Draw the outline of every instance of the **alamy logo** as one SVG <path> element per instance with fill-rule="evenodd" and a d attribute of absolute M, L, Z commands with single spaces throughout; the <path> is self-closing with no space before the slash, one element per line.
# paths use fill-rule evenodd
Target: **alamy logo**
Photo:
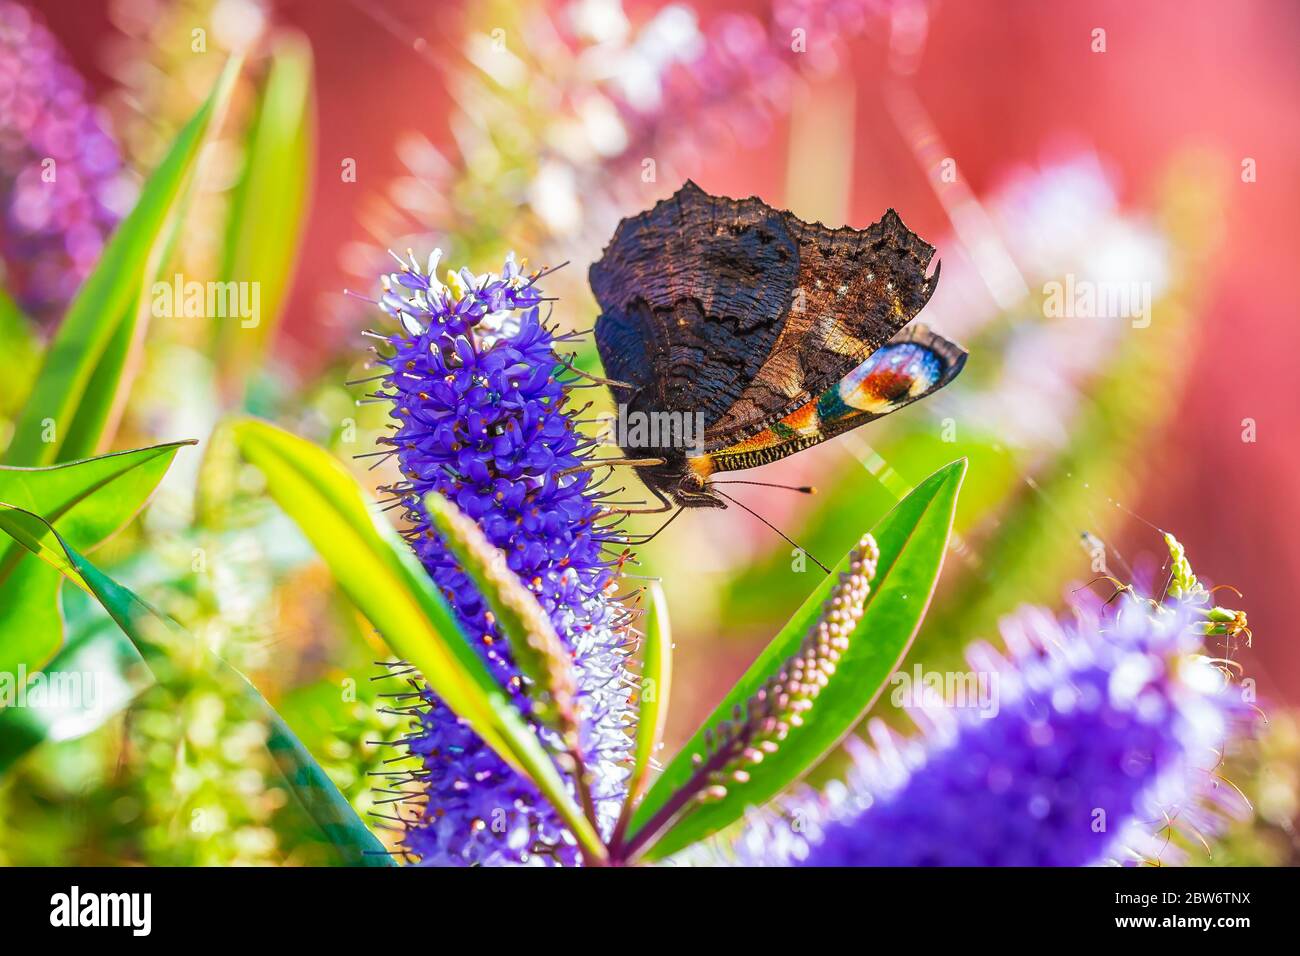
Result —
<path fill-rule="evenodd" d="M 1054 280 L 1046 282 L 1043 287 L 1043 313 L 1046 318 L 1079 318 L 1130 319 L 1133 328 L 1147 328 L 1151 323 L 1152 286 L 1149 282 L 1127 281 L 1094 281 L 1078 278 L 1071 273 L 1066 275 L 1064 283 Z"/>
<path fill-rule="evenodd" d="M 186 281 L 178 272 L 172 282 L 155 282 L 151 289 L 151 314 L 156 318 L 239 318 L 241 328 L 254 328 L 260 324 L 260 282 L 234 281 Z"/>
<path fill-rule="evenodd" d="M 904 670 L 897 671 L 889 680 L 892 685 L 891 702 L 894 706 L 904 708 L 948 708 L 977 710 L 982 718 L 996 717 L 1000 709 L 998 697 L 998 675 L 994 672 L 926 672 L 918 662 L 910 674 Z"/>
<path fill-rule="evenodd" d="M 101 705 L 100 682 L 102 676 L 99 672 L 53 671 L 40 671 L 29 676 L 25 666 L 20 664 L 16 672 L 0 671 L 0 710 L 8 708 L 23 708 L 58 711 L 83 711 L 93 715 L 98 713 Z"/>
<path fill-rule="evenodd" d="M 612 420 L 606 419 L 609 426 L 607 437 L 622 448 L 629 449 L 637 448 L 658 449 L 681 448 L 694 455 L 702 455 L 704 451 L 704 412 L 679 412 L 675 411 L 653 412 L 631 411 L 621 402 L 617 407 L 617 416 Z"/>
<path fill-rule="evenodd" d="M 78 886 L 73 885 L 69 893 L 58 893 L 51 897 L 50 925 L 56 927 L 130 927 L 134 936 L 148 936 L 151 931 L 151 893 L 81 893 Z"/>

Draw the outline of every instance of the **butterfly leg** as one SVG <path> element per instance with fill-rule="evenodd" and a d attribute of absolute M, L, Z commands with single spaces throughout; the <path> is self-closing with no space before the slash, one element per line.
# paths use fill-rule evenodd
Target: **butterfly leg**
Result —
<path fill-rule="evenodd" d="M 653 467 L 665 464 L 665 458 L 637 458 L 619 457 L 591 461 L 559 471 L 556 475 L 557 478 L 587 470 L 592 470 L 596 468 L 608 465 L 626 465 L 633 468 L 642 467 Z"/>
<path fill-rule="evenodd" d="M 678 507 L 677 511 L 667 519 L 654 531 L 648 534 L 637 536 L 631 536 L 624 541 L 625 544 L 637 547 L 643 546 L 653 540 L 662 532 L 679 516 L 686 510 L 685 507 Z"/>
<path fill-rule="evenodd" d="M 610 513 L 629 514 L 653 514 L 662 513 L 672 510 L 674 506 L 672 502 L 661 493 L 657 488 L 647 484 L 646 488 L 659 502 L 659 506 L 642 508 L 612 507 L 607 509 Z"/>

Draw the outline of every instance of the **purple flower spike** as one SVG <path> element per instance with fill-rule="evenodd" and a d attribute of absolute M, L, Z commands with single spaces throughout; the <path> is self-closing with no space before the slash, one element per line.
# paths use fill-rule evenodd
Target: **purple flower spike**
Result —
<path fill-rule="evenodd" d="M 854 767 L 845 783 L 790 800 L 779 813 L 755 813 L 734 850 L 741 862 L 759 865 L 868 866 L 1073 866 L 1158 859 L 1167 863 L 1180 852 L 1170 839 L 1176 831 L 1198 842 L 1214 832 L 1225 816 L 1246 808 L 1237 791 L 1216 775 L 1225 747 L 1249 724 L 1251 711 L 1219 669 L 1201 654 L 1201 635 L 1184 606 L 1159 609 L 1135 602 L 1104 627 L 1096 608 L 1077 609 L 1079 620 L 1066 626 L 1041 609 L 1026 609 L 1004 624 L 1005 657 L 987 645 L 976 645 L 967 655 L 973 669 L 995 692 L 978 708 L 933 707 L 917 714 L 925 733 L 911 740 L 898 737 L 877 720 L 869 726 L 874 747 L 854 742 Z"/>
<path fill-rule="evenodd" d="M 583 463 L 589 441 L 577 432 L 551 334 L 539 314 L 538 275 L 524 276 L 511 255 L 500 274 L 448 273 L 446 286 L 437 277 L 438 251 L 423 269 L 414 259 L 386 278 L 381 307 L 399 321 L 402 331 L 387 338 L 394 354 L 382 360 L 390 371 L 384 382 L 394 397 L 395 435 L 382 441 L 395 451 L 405 480 L 388 490 L 404 505 L 408 540 L 489 666 L 526 714 L 530 709 L 525 684 L 479 593 L 432 530 L 422 503 L 429 491 L 439 492 L 477 522 L 489 540 L 505 553 L 508 565 L 534 593 L 574 660 L 581 744 L 601 828 L 608 835 L 624 797 L 632 718 L 624 666 L 627 645 L 626 610 L 613 599 L 618 567 L 601 548 L 619 541 L 596 526 L 603 513 L 588 470 L 564 476 L 563 471 Z M 404 742 L 421 761 L 419 813 L 407 822 L 405 846 L 427 864 L 578 863 L 578 850 L 550 805 L 425 687 L 416 730 Z"/>
<path fill-rule="evenodd" d="M 116 225 L 131 196 L 118 151 L 97 110 L 87 100 L 83 80 L 68 63 L 57 42 L 35 14 L 21 4 L 0 0 L 0 217 L 0 256 L 4 262 L 2 284 L 27 311 L 41 319 L 57 317 L 98 259 L 103 242 Z"/>

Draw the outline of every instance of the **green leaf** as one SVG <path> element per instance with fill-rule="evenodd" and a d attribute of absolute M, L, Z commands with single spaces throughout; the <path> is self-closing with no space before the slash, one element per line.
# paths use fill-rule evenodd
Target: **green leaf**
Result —
<path fill-rule="evenodd" d="M 963 484 L 954 525 L 954 534 L 968 534 L 998 508 L 1021 481 L 1021 468 L 1010 451 L 999 443 L 999 436 L 981 432 L 976 425 L 963 422 L 956 442 L 945 442 L 931 420 L 920 415 L 893 422 L 889 434 L 873 438 L 870 447 L 853 432 L 836 441 L 848 452 L 839 463 L 831 462 L 825 476 L 819 479 L 819 492 L 809 503 L 809 510 L 801 515 L 799 543 L 807 554 L 843 554 L 867 527 L 905 496 L 893 494 L 898 483 L 915 484 L 945 463 L 961 456 L 971 462 Z M 719 585 L 719 619 L 728 620 L 735 635 L 750 633 L 774 619 L 786 619 L 805 597 L 799 574 L 791 574 L 788 548 L 770 548 L 755 556 Z M 870 454 L 880 469 L 873 474 L 861 463 Z M 665 582 L 671 594 L 675 583 L 671 568 L 664 568 Z M 656 565 L 640 556 L 649 573 L 656 573 Z"/>
<path fill-rule="evenodd" d="M 634 813 L 628 846 L 649 844 L 646 859 L 661 859 L 739 820 L 747 807 L 763 805 L 814 767 L 852 731 L 901 662 L 923 618 L 943 562 L 959 490 L 967 466 L 964 459 L 953 462 L 930 476 L 871 530 L 879 549 L 877 571 L 862 613 L 829 680 L 806 719 L 792 728 L 776 750 L 748 769 L 748 782 L 728 784 L 725 797 L 707 804 L 691 798 L 674 811 L 697 777 L 693 757 L 707 753 L 706 734 L 730 719 L 795 654 L 824 611 L 823 606 L 850 561 L 847 556 L 815 590 L 659 778 Z"/>
<path fill-rule="evenodd" d="M 575 804 L 564 781 L 545 748 L 460 630 L 451 610 L 405 542 L 387 525 L 372 515 L 366 493 L 344 467 L 322 448 L 266 423 L 245 418 L 232 425 L 235 440 L 245 458 L 263 471 L 271 495 L 298 525 L 330 568 L 342 591 L 396 652 L 416 667 L 430 687 L 510 765 L 534 782 L 543 795 L 554 805 L 588 856 L 601 859 L 605 852 L 594 829 Z"/>
<path fill-rule="evenodd" d="M 190 189 L 206 136 L 223 110 L 240 64 L 232 59 L 205 103 L 178 135 L 171 148 L 144 187 L 134 209 L 115 230 L 96 267 L 79 289 L 51 344 L 33 390 L 19 418 L 5 460 L 10 464 L 40 465 L 92 455 L 98 449 L 120 406 L 122 386 L 149 304 L 147 288 L 161 266 L 178 224 L 178 214 Z"/>
<path fill-rule="evenodd" d="M 0 589 L 0 673 L 16 673 L 21 666 L 30 672 L 42 667 L 62 644 L 64 624 L 60 603 L 60 594 L 63 578 L 55 567 L 26 551 L 7 577 L 4 587 Z M 0 545 L 7 546 L 13 544 L 8 537 L 0 535 Z"/>
<path fill-rule="evenodd" d="M 0 343 L 4 344 L 0 352 L 0 450 L 8 440 L 4 430 L 4 419 L 10 418 L 20 409 L 29 389 L 41 351 L 40 340 L 33 323 L 3 289 L 0 289 Z"/>
<path fill-rule="evenodd" d="M 147 502 L 181 447 L 194 442 L 176 442 L 42 468 L 16 468 L 0 465 L 0 501 L 39 516 L 56 527 L 67 542 L 79 550 L 91 551 L 130 523 Z M 55 568 L 38 560 L 21 545 L 7 539 L 0 541 L 0 672 L 16 672 L 21 665 L 31 672 L 43 666 L 59 649 L 64 635 L 58 599 L 61 576 Z M 21 519 L 10 514 L 6 519 L 18 532 Z M 62 549 L 45 547 L 47 561 Z"/>
<path fill-rule="evenodd" d="M 46 741 L 60 741 L 76 738 L 92 731 L 126 707 L 138 692 L 150 683 L 149 678 L 135 674 L 141 657 L 111 618 L 101 615 L 86 622 L 70 636 L 60 651 L 44 670 L 50 674 L 97 674 L 99 681 L 93 700 L 86 700 L 80 709 L 64 706 L 63 702 L 53 706 L 0 707 L 0 776 L 6 772 L 26 754 Z"/>
<path fill-rule="evenodd" d="M 632 771 L 628 778 L 627 791 L 610 843 L 614 848 L 622 845 L 634 810 L 644 790 L 654 753 L 660 746 L 670 698 L 672 662 L 672 646 L 666 597 L 658 580 L 649 580 L 646 587 L 648 598 L 644 621 L 644 636 L 641 643 L 641 667 L 638 698 L 638 717 L 635 734 Z"/>
<path fill-rule="evenodd" d="M 672 644 L 666 596 L 658 581 L 650 581 L 647 585 L 648 599 L 641 653 L 642 660 L 638 700 L 639 710 L 635 743 L 633 772 L 629 781 L 628 800 L 635 800 L 644 784 L 652 756 L 660 744 L 666 719 L 671 687 L 672 659 Z"/>
<path fill-rule="evenodd" d="M 528 681 L 538 719 L 561 732 L 570 746 L 577 747 L 578 722 L 575 711 L 576 685 L 570 656 L 555 631 L 553 625 L 533 594 L 509 567 L 502 552 L 490 543 L 476 523 L 436 492 L 425 497 L 426 510 L 445 544 L 484 597 L 501 633 L 508 639 L 514 661 Z"/>
<path fill-rule="evenodd" d="M 221 272 L 226 281 L 254 283 L 259 295 L 256 321 L 231 318 L 215 324 L 216 358 L 225 391 L 230 394 L 241 388 L 250 371 L 259 365 L 282 312 L 293 275 L 306 214 L 314 153 L 313 68 L 310 44 L 301 35 L 288 33 L 279 36 L 271 53 L 269 70 L 261 90 L 245 147 L 243 174 L 234 192 Z"/>
<path fill-rule="evenodd" d="M 245 701 L 268 726 L 267 747 L 291 790 L 347 865 L 370 866 L 394 865 L 392 859 L 274 709 L 239 672 L 215 655 L 209 655 L 214 673 L 226 692 Z M 129 590 L 102 573 L 59 536 L 56 530 L 37 515 L 9 508 L 0 508 L 0 515 L 8 514 L 10 520 L 0 525 L 6 530 L 16 526 L 21 533 L 17 540 L 25 544 L 33 537 L 44 547 L 53 542 L 62 553 L 61 562 L 82 581 L 130 639 L 156 679 L 165 686 L 172 671 L 168 661 L 165 630 L 193 642 L 177 624 L 148 605 Z M 44 532 L 32 532 L 39 524 L 44 526 Z"/>
<path fill-rule="evenodd" d="M 17 544 L 26 549 L 61 575 L 66 576 L 75 584 L 88 592 L 88 586 L 67 559 L 55 538 L 52 527 L 39 517 L 0 500 L 0 529 L 12 538 Z"/>

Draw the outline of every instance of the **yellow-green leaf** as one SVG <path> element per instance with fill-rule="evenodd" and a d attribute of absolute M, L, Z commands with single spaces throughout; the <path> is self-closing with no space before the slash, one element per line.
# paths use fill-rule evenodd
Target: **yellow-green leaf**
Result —
<path fill-rule="evenodd" d="M 528 680 L 537 718 L 562 733 L 570 746 L 576 747 L 579 729 L 575 710 L 576 682 L 570 657 L 543 608 L 508 565 L 502 552 L 490 543 L 476 523 L 445 498 L 435 492 L 425 497 L 425 507 L 431 521 L 463 571 L 473 580 L 486 601 L 499 630 L 511 647 L 513 660 Z"/>
<path fill-rule="evenodd" d="M 125 527 L 145 505 L 181 447 L 193 442 L 176 442 L 41 468 L 0 467 L 0 501 L 37 515 L 52 524 L 74 548 L 91 551 Z M 59 649 L 64 635 L 58 600 L 61 575 L 7 537 L 0 541 L 0 671 L 14 671 L 22 665 L 32 672 L 45 664 Z"/>
<path fill-rule="evenodd" d="M 297 33 L 285 33 L 277 37 L 270 56 L 270 67 L 259 93 L 255 117 L 245 145 L 243 174 L 234 192 L 221 273 L 226 281 L 248 283 L 257 291 L 257 315 L 228 317 L 215 325 L 216 357 L 224 392 L 235 398 L 251 370 L 260 363 L 283 310 L 293 275 L 305 219 L 314 156 L 313 67 L 310 44 Z"/>
<path fill-rule="evenodd" d="M 565 782 L 545 748 L 467 640 L 443 598 L 413 554 L 393 529 L 372 515 L 366 492 L 331 454 L 305 440 L 261 421 L 244 419 L 232 424 L 235 440 L 244 457 L 262 471 L 272 496 L 297 524 L 329 566 L 342 591 L 370 621 L 392 649 L 416 667 L 437 695 L 512 767 L 530 779 L 557 810 L 589 858 L 602 859 L 605 851 L 594 828 L 573 801 Z"/>
<path fill-rule="evenodd" d="M 629 782 L 629 799 L 635 799 L 645 782 L 650 762 L 661 741 L 670 698 L 672 665 L 672 642 L 666 597 L 658 581 L 650 581 L 647 585 L 647 604 L 641 653 L 641 672 L 638 698 L 639 710 L 634 756 L 634 770 Z"/>
<path fill-rule="evenodd" d="M 267 748 L 293 794 L 347 866 L 391 866 L 394 862 L 384 847 L 356 815 L 351 806 L 276 711 L 241 673 L 210 652 L 211 669 L 226 695 L 245 702 L 268 727 Z M 14 535 L 15 539 L 64 571 L 95 597 L 129 638 L 158 681 L 166 687 L 173 670 L 168 663 L 164 630 L 192 640 L 178 625 L 98 569 L 61 538 L 55 528 L 35 514 L 0 505 L 0 529 Z"/>
<path fill-rule="evenodd" d="M 650 859 L 661 859 L 739 820 L 747 807 L 763 805 L 813 768 L 853 730 L 902 660 L 924 616 L 941 569 L 966 463 L 963 458 L 944 467 L 928 478 L 876 524 L 871 533 L 879 549 L 872 586 L 831 677 L 819 693 L 811 712 L 791 728 L 776 750 L 746 769 L 746 779 L 726 787 L 724 795 L 709 802 L 698 801 L 700 781 L 695 759 L 709 753 L 708 738 L 746 704 L 798 650 L 823 613 L 825 603 L 848 568 L 851 555 L 834 568 L 748 670 L 662 774 L 633 814 L 627 846 Z"/>
<path fill-rule="evenodd" d="M 35 326 L 5 291 L 0 288 L 0 343 L 4 343 L 0 351 L 0 451 L 8 442 L 10 425 L 5 421 L 15 415 L 29 391 L 35 368 L 39 362 L 41 347 Z"/>
<path fill-rule="evenodd" d="M 123 380 L 130 368 L 130 354 L 139 341 L 149 305 L 148 287 L 164 260 L 192 182 L 207 134 L 221 114 L 239 68 L 238 60 L 229 63 L 206 102 L 182 130 L 145 185 L 133 210 L 114 231 L 95 269 L 82 284 L 47 351 L 43 365 L 19 419 L 4 461 L 14 465 L 38 466 L 92 455 L 101 447 L 121 405 Z"/>

